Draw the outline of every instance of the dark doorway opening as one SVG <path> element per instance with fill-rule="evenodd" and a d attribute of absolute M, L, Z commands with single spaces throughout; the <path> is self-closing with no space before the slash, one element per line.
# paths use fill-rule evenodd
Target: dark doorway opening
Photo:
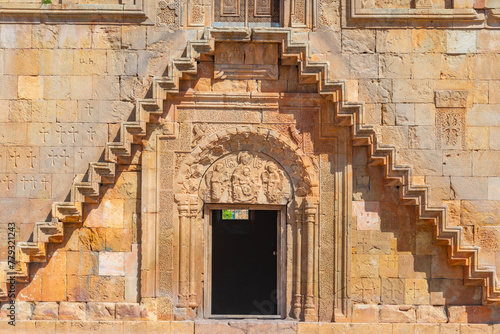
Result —
<path fill-rule="evenodd" d="M 216 315 L 244 315 L 261 316 L 278 315 L 277 295 L 278 253 L 278 211 L 272 210 L 212 210 L 212 297 L 211 314 Z"/>

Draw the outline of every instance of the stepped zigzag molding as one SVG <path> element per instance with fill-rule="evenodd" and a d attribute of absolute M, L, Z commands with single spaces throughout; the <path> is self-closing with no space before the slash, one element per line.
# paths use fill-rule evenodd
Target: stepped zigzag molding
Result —
<path fill-rule="evenodd" d="M 19 281 L 29 281 L 29 262 L 45 262 L 47 243 L 62 243 L 65 222 L 82 222 L 82 205 L 87 202 L 96 203 L 99 199 L 99 188 L 101 184 L 110 184 L 114 183 L 116 165 L 127 161 L 132 155 L 132 143 L 138 143 L 146 135 L 146 123 L 157 123 L 159 118 L 163 113 L 163 101 L 168 98 L 168 93 L 179 92 L 179 81 L 183 76 L 197 74 L 197 61 L 203 54 L 213 54 L 215 47 L 215 41 L 254 42 L 276 42 L 281 44 L 282 64 L 299 63 L 299 83 L 318 83 L 318 92 L 328 98 L 335 96 L 340 105 L 336 112 L 337 124 L 351 127 L 353 146 L 368 146 L 370 160 L 369 166 L 383 166 L 385 177 L 385 185 L 399 187 L 401 205 L 417 205 L 419 219 L 430 220 L 434 227 L 434 238 L 437 244 L 447 246 L 450 264 L 465 266 L 466 283 L 483 286 L 483 304 L 500 304 L 500 289 L 494 266 L 484 266 L 479 263 L 480 247 L 464 245 L 464 233 L 461 226 L 447 226 L 447 208 L 443 206 L 429 206 L 429 186 L 412 185 L 412 166 L 397 165 L 397 152 L 394 146 L 382 145 L 374 127 L 363 123 L 363 104 L 350 102 L 345 100 L 347 88 L 344 82 L 331 80 L 328 62 L 311 60 L 311 49 L 308 42 L 294 41 L 292 29 L 286 28 L 207 28 L 202 40 L 188 41 L 184 57 L 171 60 L 168 65 L 168 76 L 153 79 L 153 98 L 137 100 L 135 111 L 135 121 L 122 122 L 118 141 L 107 143 L 105 149 L 105 162 L 91 163 L 87 179 L 77 176 L 71 190 L 70 200 L 66 202 L 57 202 L 52 205 L 52 221 L 36 223 L 33 235 L 33 242 L 19 242 L 16 246 L 16 268 L 8 268 L 7 263 L 1 263 L 0 278 L 4 278 L 0 292 L 0 298 L 7 298 L 7 279 L 12 277 Z"/>

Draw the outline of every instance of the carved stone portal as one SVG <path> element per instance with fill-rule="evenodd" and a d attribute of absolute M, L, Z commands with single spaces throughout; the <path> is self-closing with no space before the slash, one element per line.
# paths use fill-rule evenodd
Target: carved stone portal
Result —
<path fill-rule="evenodd" d="M 259 204 L 278 204 L 285 205 L 292 197 L 292 187 L 288 176 L 282 167 L 270 157 L 261 153 L 246 151 L 239 152 L 230 154 L 218 160 L 208 169 L 200 186 L 199 195 L 205 203 L 236 203 Z"/>

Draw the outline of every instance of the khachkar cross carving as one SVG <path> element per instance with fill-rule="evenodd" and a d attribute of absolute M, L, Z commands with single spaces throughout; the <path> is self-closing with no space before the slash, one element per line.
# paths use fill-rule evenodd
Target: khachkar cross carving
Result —
<path fill-rule="evenodd" d="M 240 151 L 229 155 L 215 162 L 208 170 L 200 187 L 200 196 L 205 202 L 212 203 L 235 203 L 286 204 L 291 197 L 292 188 L 289 180 L 279 165 L 268 156 L 261 153 L 256 153 L 248 151 Z"/>
<path fill-rule="evenodd" d="M 460 133 L 459 134 L 460 123 L 456 116 L 452 114 L 447 114 L 445 117 L 442 128 L 445 138 L 446 145 L 450 145 L 452 146 L 456 145 L 459 139 Z"/>

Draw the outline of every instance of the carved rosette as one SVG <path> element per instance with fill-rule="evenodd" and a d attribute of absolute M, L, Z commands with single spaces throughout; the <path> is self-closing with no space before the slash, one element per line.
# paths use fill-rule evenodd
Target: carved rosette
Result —
<path fill-rule="evenodd" d="M 292 186 L 286 173 L 282 167 L 273 159 L 265 154 L 248 151 L 240 151 L 232 153 L 221 158 L 209 167 L 200 186 L 199 195 L 205 203 L 238 203 L 261 204 L 278 204 L 285 205 L 292 197 Z"/>

